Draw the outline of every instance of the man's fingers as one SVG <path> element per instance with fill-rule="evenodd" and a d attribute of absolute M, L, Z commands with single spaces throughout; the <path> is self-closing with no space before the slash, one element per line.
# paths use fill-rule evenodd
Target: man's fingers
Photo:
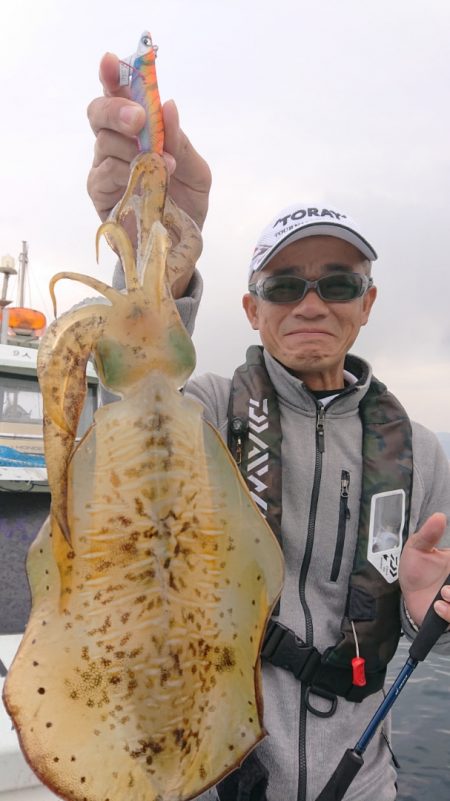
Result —
<path fill-rule="evenodd" d="M 127 186 L 130 172 L 129 167 L 129 163 L 116 158 L 107 158 L 96 168 L 91 169 L 92 178 L 94 185 L 94 193 L 97 182 L 102 186 L 102 194 L 106 194 L 109 192 L 114 192 L 119 189 L 123 192 Z"/>
<path fill-rule="evenodd" d="M 139 151 L 136 139 L 132 139 L 116 132 L 102 128 L 98 133 L 95 141 L 93 167 L 98 167 L 102 162 L 108 158 L 115 158 L 130 163 L 135 158 Z"/>
<path fill-rule="evenodd" d="M 98 167 L 92 167 L 88 175 L 87 186 L 88 192 L 101 219 L 104 220 L 117 202 L 122 198 L 128 182 L 129 176 L 129 163 L 116 158 L 105 158 Z"/>
<path fill-rule="evenodd" d="M 121 97 L 111 97 L 107 96 L 94 99 L 88 106 L 87 114 L 93 132 L 97 135 L 101 129 L 113 130 L 126 136 L 131 137 L 137 136 L 145 125 L 145 109 L 137 103 Z"/>
<path fill-rule="evenodd" d="M 177 164 L 175 158 L 169 153 L 164 151 L 163 156 L 169 176 L 172 176 L 175 172 Z"/>
<path fill-rule="evenodd" d="M 211 184 L 211 174 L 207 163 L 197 152 L 186 135 L 180 127 L 178 111 L 174 100 L 169 100 L 163 105 L 164 135 L 164 149 L 176 159 L 176 179 L 186 185 L 194 191 L 208 192 Z"/>
<path fill-rule="evenodd" d="M 450 623 L 450 586 L 446 585 L 441 588 L 441 594 L 443 599 L 435 602 L 434 606 L 436 613 Z"/>
<path fill-rule="evenodd" d="M 180 136 L 179 116 L 175 102 L 172 99 L 164 103 L 162 108 L 164 127 L 164 142 L 165 150 L 170 153 L 176 158 L 176 154 L 178 149 Z"/>
<path fill-rule="evenodd" d="M 447 519 L 445 514 L 441 513 L 435 513 L 428 519 L 418 531 L 409 537 L 407 544 L 414 549 L 426 552 L 432 551 L 435 546 L 437 546 L 445 531 Z"/>
<path fill-rule="evenodd" d="M 102 84 L 105 95 L 126 98 L 130 99 L 130 91 L 129 86 L 121 86 L 119 82 L 120 69 L 119 68 L 119 59 L 115 54 L 107 53 L 101 59 L 99 70 L 99 77 Z"/>
<path fill-rule="evenodd" d="M 114 54 L 108 52 L 105 53 L 100 62 L 99 71 L 99 78 L 103 86 L 105 94 L 111 95 L 122 90 L 127 89 L 127 87 L 121 87 L 119 83 L 119 58 Z"/>

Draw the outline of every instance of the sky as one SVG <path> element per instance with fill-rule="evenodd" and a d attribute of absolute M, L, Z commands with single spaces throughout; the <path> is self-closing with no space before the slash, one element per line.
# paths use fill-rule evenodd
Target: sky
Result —
<path fill-rule="evenodd" d="M 19 255 L 22 239 L 29 244 L 31 304 L 52 316 L 48 290 L 49 277 L 61 270 L 79 271 L 110 281 L 114 257 L 103 248 L 99 266 L 95 262 L 95 235 L 99 222 L 85 188 L 93 151 L 94 138 L 85 113 L 89 101 L 102 93 L 98 78 L 98 62 L 106 50 L 124 57 L 135 51 L 141 31 L 149 29 L 159 48 L 157 66 L 161 97 L 176 99 L 183 128 L 212 168 L 213 181 L 202 255 L 198 265 L 206 284 L 194 336 L 197 353 L 197 375 L 209 370 L 227 376 L 244 360 L 246 347 L 259 339 L 250 329 L 241 306 L 249 261 L 259 232 L 282 207 L 298 201 L 342 209 L 354 217 L 379 255 L 373 274 L 380 293 L 368 323 L 352 350 L 370 361 L 375 372 L 403 402 L 411 417 L 435 431 L 450 431 L 450 100 L 450 5 L 447 0 L 323 0 L 314 3 L 303 0 L 151 0 L 77 0 L 0 0 L 0 65 L 2 74 L 0 233 L 0 255 Z M 83 287 L 64 282 L 57 289 L 60 312 L 84 297 Z"/>

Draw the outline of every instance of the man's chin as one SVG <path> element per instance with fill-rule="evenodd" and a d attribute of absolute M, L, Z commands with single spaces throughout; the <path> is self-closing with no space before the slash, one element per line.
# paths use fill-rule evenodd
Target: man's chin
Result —
<path fill-rule="evenodd" d="M 331 382 L 335 386 L 335 380 L 339 381 L 339 377 L 343 369 L 340 364 L 336 365 L 334 361 L 328 356 L 317 352 L 315 353 L 302 354 L 301 356 L 287 353 L 280 354 L 275 357 L 280 363 L 294 375 L 306 383 L 314 383 L 314 377 L 329 375 Z"/>
<path fill-rule="evenodd" d="M 330 363 L 329 357 L 317 350 L 312 350 L 309 352 L 302 352 L 301 354 L 284 351 L 279 358 L 279 361 L 291 370 L 297 371 L 298 370 L 304 371 L 305 370 L 320 370 L 327 367 Z"/>

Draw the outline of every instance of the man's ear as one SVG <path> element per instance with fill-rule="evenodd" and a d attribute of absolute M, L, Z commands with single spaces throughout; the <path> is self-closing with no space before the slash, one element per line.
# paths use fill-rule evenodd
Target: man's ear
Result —
<path fill-rule="evenodd" d="M 373 303 L 375 302 L 377 295 L 377 290 L 376 286 L 371 286 L 364 296 L 363 301 L 362 318 L 361 325 L 365 325 L 368 321 Z"/>
<path fill-rule="evenodd" d="M 242 299 L 242 305 L 245 311 L 247 317 L 251 325 L 254 330 L 259 330 L 258 313 L 258 307 L 257 298 L 253 295 L 247 292 Z"/>

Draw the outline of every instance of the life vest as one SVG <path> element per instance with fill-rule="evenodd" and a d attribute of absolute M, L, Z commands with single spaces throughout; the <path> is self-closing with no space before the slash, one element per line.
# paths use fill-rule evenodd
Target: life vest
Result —
<path fill-rule="evenodd" d="M 378 558 L 387 560 L 385 576 L 369 561 L 368 552 L 374 498 L 404 492 L 404 522 L 399 549 L 403 546 L 408 534 L 413 468 L 411 424 L 404 408 L 379 380 L 372 378 L 369 388 L 359 406 L 363 432 L 362 457 L 363 469 L 358 536 L 344 616 L 342 620 L 340 640 L 321 653 L 310 643 L 302 641 L 289 629 L 278 622 L 275 614 L 269 623 L 261 654 L 263 659 L 291 671 L 315 693 L 330 699 L 334 703 L 337 695 L 358 702 L 383 687 L 388 663 L 396 651 L 401 631 L 399 582 L 386 572 L 398 573 L 398 552 L 396 565 L 389 565 L 389 551 Z M 252 494 L 282 546 L 281 527 L 282 498 L 281 429 L 278 401 L 264 362 L 263 349 L 259 346 L 252 346 L 247 350 L 246 362 L 234 372 L 229 407 L 229 447 Z M 365 661 L 365 684 L 355 679 L 355 638 L 352 623 L 357 627 L 360 658 Z M 352 357 L 348 356 L 344 367 L 352 372 Z"/>

